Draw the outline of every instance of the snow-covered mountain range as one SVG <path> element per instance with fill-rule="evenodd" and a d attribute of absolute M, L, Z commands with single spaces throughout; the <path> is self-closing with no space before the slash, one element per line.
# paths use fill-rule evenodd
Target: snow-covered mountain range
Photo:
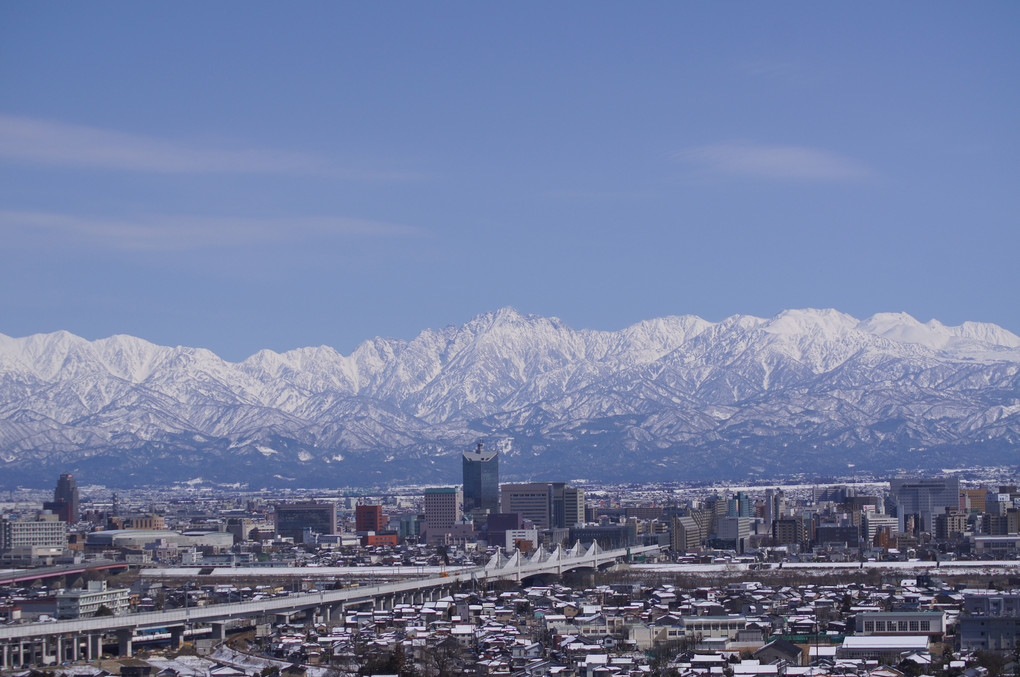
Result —
<path fill-rule="evenodd" d="M 168 482 L 195 478 L 260 485 L 368 485 L 392 480 L 457 481 L 460 451 L 479 438 L 503 438 L 510 445 L 501 467 L 504 478 L 683 479 L 802 472 L 843 472 L 850 463 L 861 469 L 934 468 L 967 464 L 1016 464 L 1020 458 L 1020 338 L 996 325 L 921 323 L 906 314 L 879 314 L 862 321 L 833 310 L 790 310 L 768 319 L 738 315 L 715 324 L 691 315 L 648 320 L 616 332 L 571 329 L 558 319 L 527 315 L 506 308 L 458 326 L 424 331 L 411 341 L 377 338 L 364 342 L 347 357 L 326 346 L 276 353 L 266 350 L 232 364 L 201 348 L 163 347 L 123 334 L 91 342 L 66 332 L 12 338 L 0 334 L 0 466 L 4 483 L 51 484 L 57 472 L 74 472 L 84 480 L 116 485 Z"/>

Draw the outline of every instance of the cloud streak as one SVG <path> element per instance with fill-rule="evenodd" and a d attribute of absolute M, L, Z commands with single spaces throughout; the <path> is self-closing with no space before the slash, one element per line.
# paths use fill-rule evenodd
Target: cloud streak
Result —
<path fill-rule="evenodd" d="M 777 180 L 824 181 L 846 181 L 863 179 L 871 175 L 871 171 L 855 161 L 821 149 L 798 146 L 774 146 L 745 143 L 729 143 L 692 148 L 677 154 L 676 159 L 690 163 L 706 173 L 738 177 Z"/>
<path fill-rule="evenodd" d="M 402 180 L 416 177 L 405 173 L 332 168 L 323 158 L 311 155 L 270 149 L 246 148 L 201 147 L 158 138 L 91 127 L 0 114 L 0 158 L 42 165 L 173 174 L 218 173 L 294 173 L 323 174 L 343 179 L 386 180 Z"/>
<path fill-rule="evenodd" d="M 428 235 L 428 231 L 417 227 L 360 219 L 328 217 L 309 217 L 282 219 L 180 215 L 145 215 L 133 218 L 103 218 L 41 212 L 0 211 L 0 231 L 7 246 L 37 242 L 54 247 L 73 243 L 97 246 L 115 250 L 146 252 L 172 252 L 263 245 L 283 245 L 357 238 L 419 238 Z"/>

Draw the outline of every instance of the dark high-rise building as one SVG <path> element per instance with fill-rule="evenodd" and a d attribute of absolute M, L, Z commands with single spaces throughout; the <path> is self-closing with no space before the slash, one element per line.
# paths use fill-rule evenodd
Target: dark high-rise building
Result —
<path fill-rule="evenodd" d="M 279 536 L 293 538 L 295 543 L 302 543 L 304 530 L 310 530 L 316 534 L 336 534 L 336 515 L 335 506 L 331 503 L 304 502 L 291 504 L 276 504 L 275 511 L 276 532 Z"/>
<path fill-rule="evenodd" d="M 463 452 L 463 481 L 464 513 L 476 512 L 493 514 L 499 512 L 499 485 L 498 450 L 486 450 L 483 443 L 478 443 L 475 449 Z"/>
<path fill-rule="evenodd" d="M 67 504 L 60 507 L 55 506 L 46 509 L 52 509 L 55 513 L 60 514 L 63 519 L 66 514 L 66 520 L 69 524 L 73 524 L 78 521 L 80 516 L 79 509 L 79 495 L 75 477 L 71 474 L 61 474 L 54 492 L 54 504 Z"/>

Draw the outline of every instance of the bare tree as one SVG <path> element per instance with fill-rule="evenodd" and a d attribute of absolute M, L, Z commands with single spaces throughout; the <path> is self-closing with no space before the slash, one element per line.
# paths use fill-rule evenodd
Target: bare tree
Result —
<path fill-rule="evenodd" d="M 440 640 L 426 651 L 423 668 L 426 677 L 451 677 L 459 672 L 461 667 L 461 649 L 456 640 L 451 637 L 447 637 Z"/>

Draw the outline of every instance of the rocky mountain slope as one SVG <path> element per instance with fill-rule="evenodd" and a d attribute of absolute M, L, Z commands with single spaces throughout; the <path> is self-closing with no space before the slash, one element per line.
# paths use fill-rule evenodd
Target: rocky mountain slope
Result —
<path fill-rule="evenodd" d="M 366 485 L 384 481 L 457 481 L 458 452 L 480 437 L 504 438 L 511 444 L 501 466 L 504 478 L 683 479 L 802 472 L 842 472 L 852 463 L 859 469 L 932 468 L 973 464 L 1017 464 L 1020 452 L 1020 338 L 996 325 L 921 323 L 905 314 L 880 314 L 862 321 L 833 310 L 790 310 L 768 319 L 737 315 L 716 324 L 690 315 L 645 321 L 617 332 L 574 330 L 560 321 L 505 309 L 476 317 L 464 326 L 425 331 L 411 341 L 377 338 L 365 342 L 347 357 L 326 346 L 276 353 L 266 350 L 233 364 L 204 349 L 160 346 L 126 335 L 90 342 L 66 332 L 15 338 L 0 335 L 0 466 L 4 483 L 51 484 L 56 472 L 76 472 L 86 481 L 126 485 L 202 478 L 255 485 Z"/>

